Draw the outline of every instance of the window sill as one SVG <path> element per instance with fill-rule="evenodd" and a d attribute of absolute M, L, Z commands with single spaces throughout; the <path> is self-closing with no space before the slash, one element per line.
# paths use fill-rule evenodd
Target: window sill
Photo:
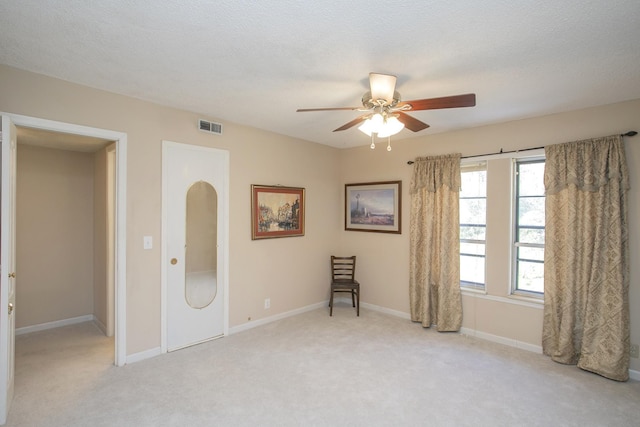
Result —
<path fill-rule="evenodd" d="M 541 305 L 544 305 L 544 296 L 535 296 L 515 293 L 511 295 L 508 298 L 521 301 L 528 302 Z"/>
<path fill-rule="evenodd" d="M 480 295 L 485 295 L 487 294 L 485 289 L 483 288 L 477 288 L 466 286 L 461 286 L 460 288 L 463 293 L 466 293 Z"/>
<path fill-rule="evenodd" d="M 516 305 L 524 306 L 539 309 L 544 309 L 544 300 L 539 298 L 529 297 L 518 295 L 501 296 L 489 295 L 484 291 L 472 289 L 461 288 L 462 294 L 465 295 L 476 298 Z"/>

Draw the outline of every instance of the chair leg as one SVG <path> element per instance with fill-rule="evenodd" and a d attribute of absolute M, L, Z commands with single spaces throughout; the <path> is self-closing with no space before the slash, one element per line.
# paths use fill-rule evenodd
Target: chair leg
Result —
<path fill-rule="evenodd" d="M 330 316 L 332 316 L 333 302 L 334 293 L 332 289 L 331 293 L 329 305 L 330 309 Z"/>
<path fill-rule="evenodd" d="M 359 318 L 359 305 L 360 299 L 359 290 L 358 288 L 357 295 L 357 315 Z"/>
<path fill-rule="evenodd" d="M 355 304 L 355 291 L 353 290 L 351 291 L 352 301 L 352 307 L 356 308 L 354 307 L 356 306 Z"/>

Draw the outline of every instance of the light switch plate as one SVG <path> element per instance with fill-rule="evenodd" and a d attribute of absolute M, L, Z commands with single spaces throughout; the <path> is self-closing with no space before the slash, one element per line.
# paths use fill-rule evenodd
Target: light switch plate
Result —
<path fill-rule="evenodd" d="M 152 249 L 153 245 L 153 243 L 152 236 L 144 236 L 143 239 L 143 248 L 146 250 Z"/>

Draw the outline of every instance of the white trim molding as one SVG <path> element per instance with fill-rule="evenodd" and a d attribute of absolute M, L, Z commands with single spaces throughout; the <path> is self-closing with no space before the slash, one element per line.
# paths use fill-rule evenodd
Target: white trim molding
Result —
<path fill-rule="evenodd" d="M 310 305 L 264 318 L 258 319 L 254 321 L 250 321 L 246 323 L 233 327 L 229 329 L 229 335 L 241 332 L 286 318 L 290 317 L 327 306 L 328 304 L 328 300 L 322 302 Z"/>
<path fill-rule="evenodd" d="M 39 331 L 47 330 L 70 325 L 96 320 L 93 315 L 84 315 L 76 317 L 54 321 L 18 328 L 17 327 L 15 332 L 16 336 L 21 335 Z"/>
<path fill-rule="evenodd" d="M 11 118 L 15 125 L 25 127 L 51 131 L 93 137 L 116 142 L 115 226 L 115 299 L 115 339 L 114 362 L 116 366 L 124 366 L 126 359 L 126 333 L 127 329 L 126 314 L 126 235 L 127 227 L 126 223 L 127 177 L 127 134 L 122 132 L 109 130 L 62 122 L 8 113 L 0 112 L 0 115 L 5 115 Z"/>
<path fill-rule="evenodd" d="M 487 333 L 468 328 L 461 328 L 459 334 L 475 337 L 480 339 L 513 347 L 540 354 L 542 354 L 542 348 L 541 346 Z M 361 303 L 361 306 L 379 312 L 410 320 L 410 314 L 366 303 Z M 629 369 L 629 378 L 633 380 L 640 381 L 640 371 L 631 369 Z M 538 308 L 536 303 L 525 303 L 525 305 Z M 348 303 L 352 302 L 347 298 L 341 298 Z"/>
<path fill-rule="evenodd" d="M 478 338 L 483 340 L 501 344 L 521 349 L 540 354 L 542 354 L 542 347 L 537 345 L 532 344 L 513 339 L 495 335 L 483 332 L 468 328 L 461 328 L 460 334 L 464 335 Z"/>
<path fill-rule="evenodd" d="M 410 313 L 407 313 L 375 305 L 367 303 L 362 303 L 361 301 L 360 305 L 364 308 L 386 314 L 401 318 L 407 320 L 411 320 Z M 349 303 L 351 303 L 351 300 L 347 298 L 338 298 L 343 299 Z"/>
<path fill-rule="evenodd" d="M 155 348 L 132 354 L 127 356 L 126 360 L 126 364 L 134 363 L 148 359 L 158 356 L 162 354 L 161 347 L 155 347 Z"/>

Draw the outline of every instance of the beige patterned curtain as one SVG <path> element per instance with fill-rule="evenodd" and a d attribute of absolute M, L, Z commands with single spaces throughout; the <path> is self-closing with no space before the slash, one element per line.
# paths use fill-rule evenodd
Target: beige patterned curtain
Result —
<path fill-rule="evenodd" d="M 545 148 L 546 159 L 545 172 L 546 206 L 545 274 L 544 281 L 545 293 L 543 335 L 543 352 L 557 362 L 571 364 L 614 380 L 624 381 L 628 379 L 630 342 L 628 289 L 629 285 L 627 191 L 629 187 L 628 174 L 623 144 L 620 135 L 555 145 Z"/>
<path fill-rule="evenodd" d="M 423 327 L 437 326 L 437 331 L 458 331 L 462 323 L 462 311 L 459 268 L 459 204 L 460 174 L 460 154 L 442 156 L 417 158 L 413 166 L 413 173 L 410 190 L 411 200 L 410 225 L 410 307 L 412 321 L 421 322 Z"/>

